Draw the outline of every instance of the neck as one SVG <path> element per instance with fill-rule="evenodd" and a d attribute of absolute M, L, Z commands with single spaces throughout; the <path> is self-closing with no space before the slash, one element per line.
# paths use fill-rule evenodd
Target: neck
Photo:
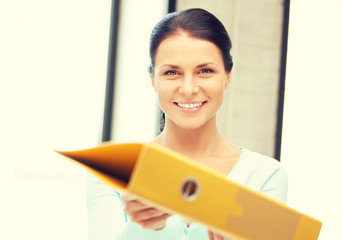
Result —
<path fill-rule="evenodd" d="M 168 119 L 166 119 L 165 127 L 163 131 L 160 136 L 156 140 L 156 142 L 171 149 L 194 159 L 200 156 L 204 156 L 209 155 L 214 152 L 218 148 L 219 144 L 223 139 L 221 135 L 219 134 L 216 123 L 216 118 L 214 117 L 211 119 L 201 127 L 194 129 L 185 129 L 178 126 L 172 121 Z"/>

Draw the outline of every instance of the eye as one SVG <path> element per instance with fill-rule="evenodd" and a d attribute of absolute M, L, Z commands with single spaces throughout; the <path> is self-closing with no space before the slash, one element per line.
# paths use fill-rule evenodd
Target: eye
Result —
<path fill-rule="evenodd" d="M 200 74 L 207 74 L 212 73 L 215 71 L 209 68 L 205 68 L 200 70 Z"/>
<path fill-rule="evenodd" d="M 164 75 L 169 75 L 170 76 L 177 75 L 177 71 L 175 70 L 169 70 L 165 72 Z"/>

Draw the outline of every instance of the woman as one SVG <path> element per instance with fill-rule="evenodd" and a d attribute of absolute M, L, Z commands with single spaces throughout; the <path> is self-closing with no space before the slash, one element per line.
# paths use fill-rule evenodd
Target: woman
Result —
<path fill-rule="evenodd" d="M 231 48 L 231 41 L 222 23 L 213 15 L 203 9 L 191 9 L 167 15 L 153 30 L 150 42 L 150 52 L 151 64 L 149 71 L 152 81 L 152 85 L 158 97 L 159 104 L 165 115 L 165 122 L 164 131 L 153 141 L 189 157 L 195 161 L 219 172 L 230 179 L 281 201 L 285 201 L 287 193 L 287 177 L 285 171 L 276 160 L 266 157 L 243 148 L 239 148 L 230 143 L 219 134 L 216 123 L 216 114 L 222 104 L 225 92 L 230 82 L 233 63 L 230 52 Z M 129 195 L 121 195 L 92 178 L 88 186 L 89 220 L 89 233 L 90 239 L 198 239 L 226 239 L 221 235 L 208 231 L 206 227 L 196 223 L 188 222 L 177 215 L 171 215 L 145 204 Z"/>

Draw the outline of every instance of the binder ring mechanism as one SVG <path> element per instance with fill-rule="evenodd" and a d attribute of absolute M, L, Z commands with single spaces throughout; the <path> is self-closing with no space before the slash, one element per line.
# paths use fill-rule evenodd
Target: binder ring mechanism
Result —
<path fill-rule="evenodd" d="M 198 196 L 200 192 L 200 186 L 198 182 L 195 178 L 191 177 L 187 177 L 182 183 L 181 188 L 181 194 L 185 201 L 194 201 Z"/>

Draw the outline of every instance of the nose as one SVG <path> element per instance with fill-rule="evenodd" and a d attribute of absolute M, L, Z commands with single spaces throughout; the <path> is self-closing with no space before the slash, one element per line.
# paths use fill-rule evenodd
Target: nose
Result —
<path fill-rule="evenodd" d="M 193 96 L 193 95 L 198 93 L 199 91 L 199 87 L 196 82 L 193 76 L 185 76 L 182 80 L 182 82 L 179 88 L 179 92 L 187 98 L 189 98 Z"/>

